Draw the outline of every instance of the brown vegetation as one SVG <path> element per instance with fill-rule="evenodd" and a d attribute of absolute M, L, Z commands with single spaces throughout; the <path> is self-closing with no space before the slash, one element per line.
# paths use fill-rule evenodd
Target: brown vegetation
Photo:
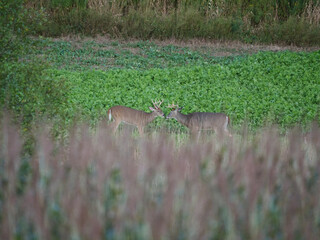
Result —
<path fill-rule="evenodd" d="M 319 213 L 320 131 L 317 127 L 313 128 L 306 143 L 300 130 L 294 130 L 285 137 L 280 137 L 276 130 L 270 129 L 253 136 L 244 133 L 231 139 L 218 139 L 214 137 L 201 143 L 185 142 L 177 144 L 170 136 L 159 135 L 149 138 L 134 139 L 125 135 L 117 137 L 111 136 L 102 123 L 93 133 L 85 126 L 74 128 L 66 145 L 62 146 L 48 138 L 48 133 L 44 130 L 36 136 L 36 150 L 30 158 L 21 157 L 22 141 L 18 131 L 4 120 L 1 125 L 0 154 L 1 171 L 0 176 L 0 235 L 1 239 L 27 238 L 31 236 L 37 236 L 42 239 L 185 239 L 315 239 L 320 235 L 319 221 L 320 217 Z M 26 162 L 31 166 L 26 169 Z"/>
<path fill-rule="evenodd" d="M 229 41 L 238 41 L 250 43 L 284 44 L 302 46 L 319 46 L 319 26 L 319 16 L 320 2 L 315 0 L 292 1 L 279 0 L 269 1 L 264 0 L 252 1 L 201 0 L 197 1 L 180 0 L 172 1 L 167 0 L 119 1 L 89 0 L 91 1 L 82 0 L 76 1 L 72 0 L 58 1 L 28 0 L 26 4 L 31 11 L 27 20 L 37 34 L 48 36 L 62 36 L 70 34 L 77 34 L 89 36 L 106 35 L 112 38 L 121 39 L 135 38 L 140 39 L 156 39 L 165 40 L 174 38 L 179 40 L 198 39 Z"/>

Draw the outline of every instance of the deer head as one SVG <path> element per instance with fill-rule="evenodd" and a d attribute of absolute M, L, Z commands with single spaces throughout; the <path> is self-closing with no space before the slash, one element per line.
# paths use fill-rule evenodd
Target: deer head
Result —
<path fill-rule="evenodd" d="M 167 117 L 168 119 L 171 118 L 176 118 L 176 117 L 178 113 L 179 112 L 181 111 L 183 107 L 178 108 L 180 107 L 179 106 L 175 104 L 174 105 L 174 101 L 172 104 L 167 106 L 167 108 L 171 109 L 171 110 Z"/>
<path fill-rule="evenodd" d="M 149 107 L 150 110 L 158 116 L 164 118 L 165 116 L 163 112 L 160 107 L 163 101 L 164 100 L 160 101 L 155 101 L 151 100 L 153 104 L 154 107 Z"/>

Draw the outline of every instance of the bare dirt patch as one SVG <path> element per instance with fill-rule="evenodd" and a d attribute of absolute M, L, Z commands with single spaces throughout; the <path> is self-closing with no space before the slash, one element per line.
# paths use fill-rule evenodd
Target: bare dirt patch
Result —
<path fill-rule="evenodd" d="M 184 41 L 174 39 L 166 40 L 162 41 L 154 39 L 149 41 L 159 46 L 164 46 L 173 45 L 179 47 L 185 47 L 189 48 L 194 51 L 205 52 L 211 52 L 215 56 L 229 56 L 243 54 L 251 54 L 256 53 L 260 51 L 272 51 L 276 52 L 281 51 L 293 51 L 297 52 L 304 51 L 315 51 L 320 50 L 320 46 L 316 47 L 299 47 L 291 45 L 274 45 L 252 44 L 248 44 L 237 41 L 211 41 L 200 39 L 195 39 Z M 121 39 L 112 39 L 107 36 L 98 36 L 94 38 L 90 37 L 68 36 L 57 38 L 51 39 L 54 41 L 69 41 L 73 46 L 80 47 L 84 42 L 92 41 L 98 44 L 105 45 L 101 48 L 110 50 L 111 49 L 117 48 L 117 44 L 122 45 L 127 45 L 126 50 L 130 51 L 134 54 L 136 54 L 138 50 L 134 47 L 128 47 L 128 45 L 133 45 L 142 41 L 138 39 L 131 39 L 127 40 Z"/>
<path fill-rule="evenodd" d="M 252 44 L 248 44 L 237 41 L 210 41 L 198 39 L 195 39 L 187 41 L 179 41 L 174 39 L 169 41 L 159 41 L 155 40 L 154 42 L 158 45 L 169 45 L 169 44 L 182 47 L 187 47 L 195 51 L 204 52 L 212 52 L 214 56 L 222 56 L 220 57 L 229 56 L 243 54 L 251 54 L 256 53 L 260 51 L 271 51 L 275 52 L 282 51 L 295 51 L 293 52 L 307 51 L 307 52 L 320 50 L 320 47 L 300 47 L 289 45 L 291 46 L 285 45 L 272 45 Z"/>

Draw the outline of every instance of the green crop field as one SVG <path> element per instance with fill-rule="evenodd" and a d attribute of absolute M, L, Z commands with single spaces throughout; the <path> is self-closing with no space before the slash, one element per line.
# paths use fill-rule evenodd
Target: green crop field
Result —
<path fill-rule="evenodd" d="M 320 51 L 306 52 L 298 52 L 286 51 L 280 52 L 262 51 L 250 54 L 244 51 L 236 51 L 231 56 L 223 57 L 215 57 L 216 50 L 204 47 L 195 49 L 171 45 L 158 45 L 153 42 L 146 41 L 122 43 L 117 42 L 101 43 L 90 41 L 69 42 L 60 40 L 52 41 L 46 39 L 34 41 L 33 46 L 26 56 L 26 60 L 40 57 L 47 60 L 51 66 L 45 70 L 55 81 L 63 81 L 66 87 L 66 101 L 59 106 L 62 114 L 68 113 L 68 118 L 78 117 L 95 122 L 106 117 L 107 109 L 114 105 L 123 105 L 142 110 L 147 111 L 152 99 L 164 99 L 164 105 L 175 102 L 184 107 L 183 113 L 197 112 L 224 112 L 230 116 L 234 128 L 238 129 L 245 121 L 253 129 L 270 124 L 277 124 L 284 130 L 298 124 L 305 127 L 318 117 L 320 101 Z M 163 125 L 180 127 L 173 121 L 158 120 L 153 124 L 159 126 Z M 169 109 L 163 109 L 167 114 Z"/>

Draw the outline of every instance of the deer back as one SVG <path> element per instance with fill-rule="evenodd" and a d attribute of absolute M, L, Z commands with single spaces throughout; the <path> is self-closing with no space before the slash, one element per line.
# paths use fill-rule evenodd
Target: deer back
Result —
<path fill-rule="evenodd" d="M 188 117 L 188 121 L 187 125 L 190 129 L 201 130 L 199 129 L 206 130 L 210 130 L 221 129 L 229 123 L 229 119 L 226 114 L 222 113 L 199 112 L 194 112 L 187 115 Z"/>
<path fill-rule="evenodd" d="M 114 106 L 110 108 L 108 112 L 109 117 L 111 113 L 112 118 L 116 120 L 117 121 L 122 121 L 130 124 L 137 125 L 141 125 L 141 126 L 146 124 L 150 121 L 152 121 L 155 116 L 154 115 L 152 111 L 152 113 L 148 113 L 140 110 L 138 110 L 123 106 Z"/>

